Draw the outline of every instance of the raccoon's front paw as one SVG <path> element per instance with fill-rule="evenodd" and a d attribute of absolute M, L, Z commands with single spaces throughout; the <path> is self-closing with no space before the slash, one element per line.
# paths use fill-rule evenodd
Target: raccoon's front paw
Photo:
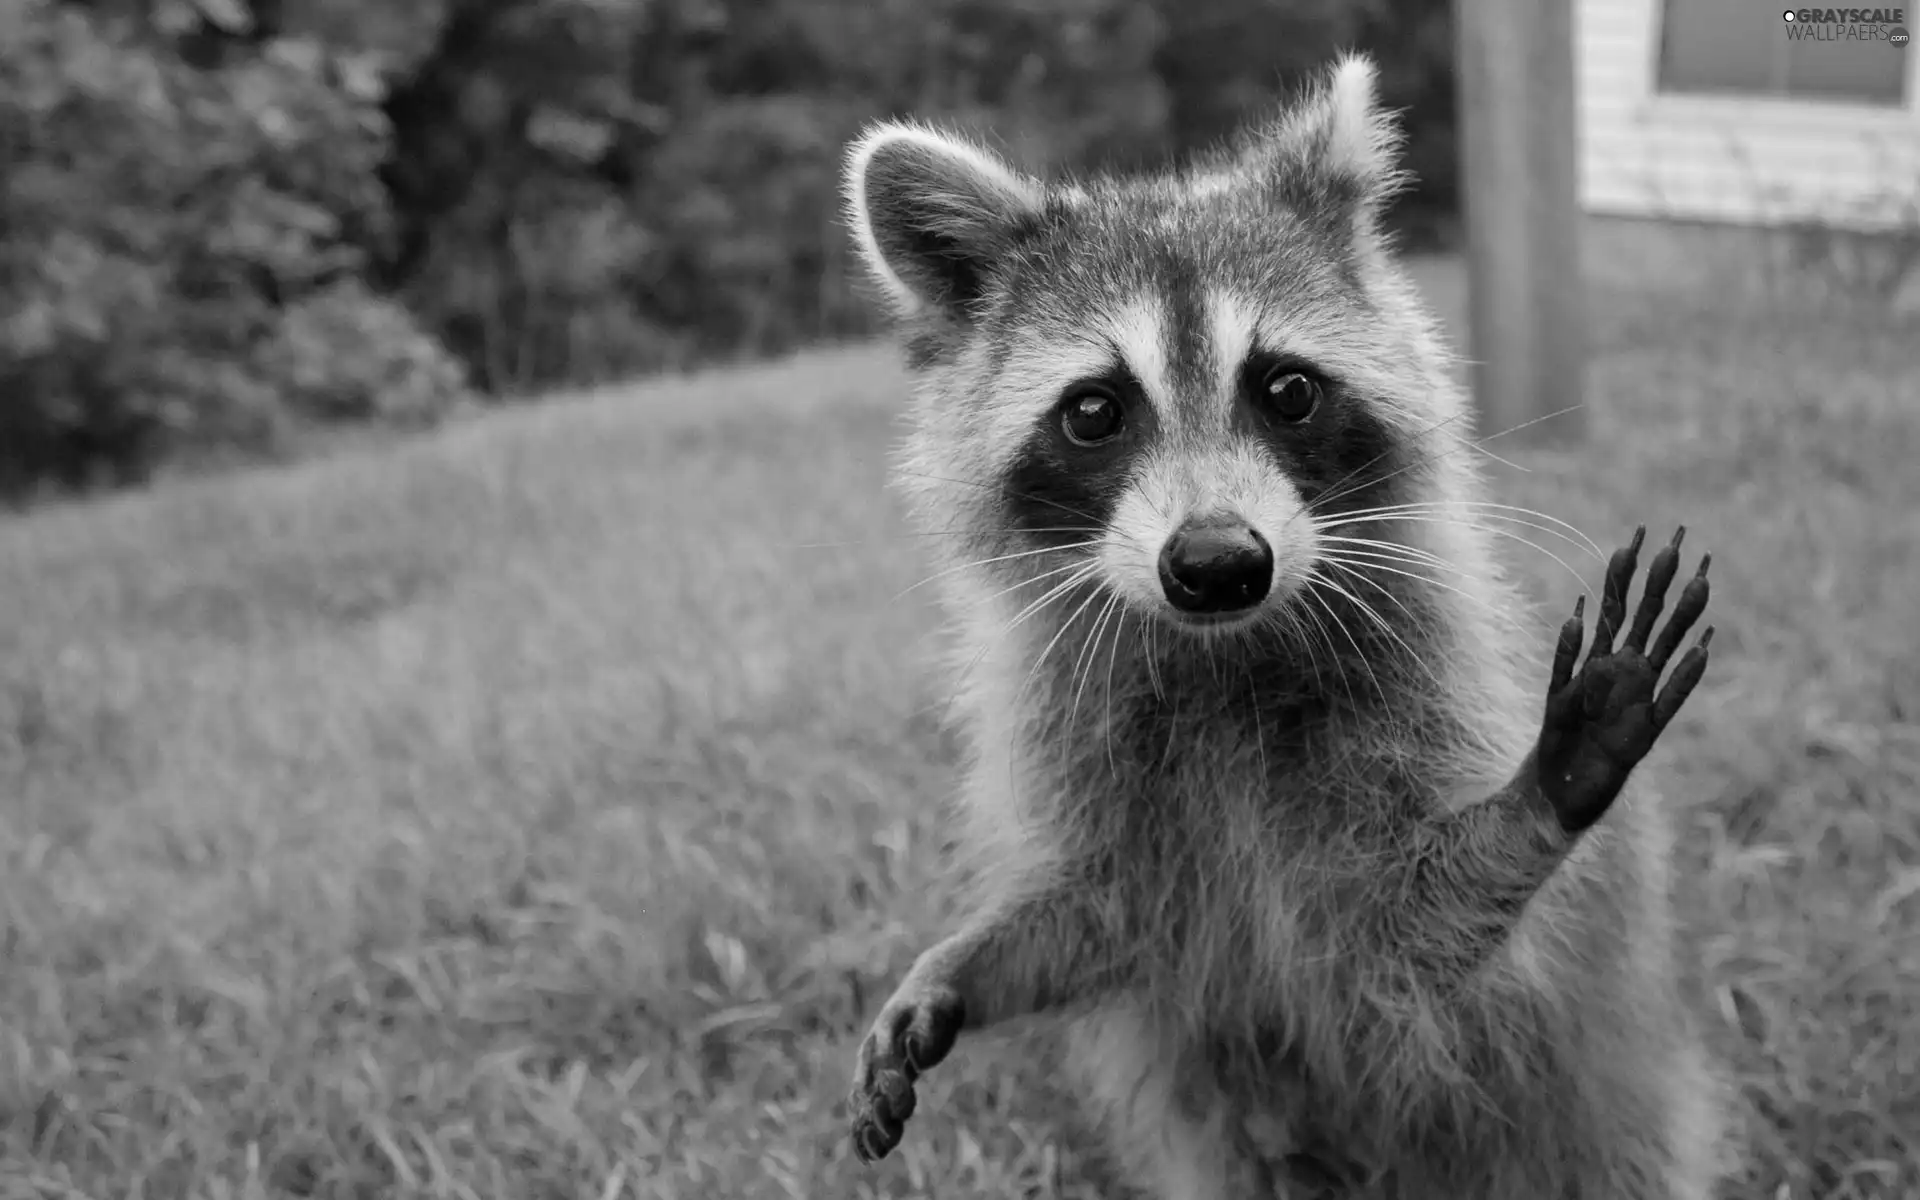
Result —
<path fill-rule="evenodd" d="M 887 1155 L 897 1145 L 917 1103 L 913 1085 L 921 1073 L 940 1063 L 954 1046 L 965 1015 L 961 997 L 947 986 L 922 984 L 910 976 L 889 1000 L 859 1048 L 851 1100 L 853 1149 L 861 1162 L 870 1164 Z"/>
<path fill-rule="evenodd" d="M 1613 640 L 1626 619 L 1626 596 L 1646 530 L 1638 527 L 1630 544 L 1614 552 L 1608 566 L 1600 616 L 1588 656 L 1576 676 L 1573 669 L 1583 641 L 1584 596 L 1560 632 L 1537 754 L 1540 787 L 1568 833 L 1580 833 L 1597 821 L 1620 793 L 1630 772 L 1643 758 L 1702 677 L 1713 632 L 1711 625 L 1682 657 L 1664 688 L 1658 688 L 1661 673 L 1708 603 L 1710 555 L 1703 556 L 1696 575 L 1685 584 L 1670 618 L 1649 650 L 1647 644 L 1677 569 L 1684 527 L 1652 558 L 1643 594 L 1624 642 L 1616 651 Z"/>

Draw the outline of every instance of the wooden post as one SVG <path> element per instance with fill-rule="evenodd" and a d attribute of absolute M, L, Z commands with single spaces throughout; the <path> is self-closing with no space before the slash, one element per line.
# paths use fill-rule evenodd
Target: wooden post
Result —
<path fill-rule="evenodd" d="M 1541 421 L 1543 416 L 1584 403 L 1585 305 L 1581 256 L 1574 0 L 1455 0 L 1456 60 L 1463 219 L 1467 242 L 1471 375 L 1478 408 L 1478 437 L 1539 421 L 1502 441 L 1569 444 L 1583 439 L 1588 424 L 1584 407 Z"/>

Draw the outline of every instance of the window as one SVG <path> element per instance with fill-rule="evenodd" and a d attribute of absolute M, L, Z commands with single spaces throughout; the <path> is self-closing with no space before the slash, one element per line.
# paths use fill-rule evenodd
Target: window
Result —
<path fill-rule="evenodd" d="M 1656 84 L 1662 93 L 1759 96 L 1905 107 L 1908 58 L 1916 49 L 1881 39 L 1835 38 L 1836 25 L 1809 25 L 1792 37 L 1783 18 L 1784 3 L 1765 4 L 1758 0 L 1659 0 L 1663 11 Z M 1898 7 L 1896 0 L 1887 0 L 1887 7 Z"/>

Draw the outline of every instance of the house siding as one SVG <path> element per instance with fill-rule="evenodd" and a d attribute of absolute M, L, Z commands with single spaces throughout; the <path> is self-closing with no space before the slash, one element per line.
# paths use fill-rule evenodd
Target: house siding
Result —
<path fill-rule="evenodd" d="M 1920 223 L 1920 50 L 1908 50 L 1907 106 L 1903 109 L 1760 98 L 1659 95 L 1654 88 L 1662 0 L 1578 0 L 1581 197 L 1587 211 L 1598 216 L 1649 217 L 1766 226 L 1811 218 L 1839 226 L 1869 230 Z"/>

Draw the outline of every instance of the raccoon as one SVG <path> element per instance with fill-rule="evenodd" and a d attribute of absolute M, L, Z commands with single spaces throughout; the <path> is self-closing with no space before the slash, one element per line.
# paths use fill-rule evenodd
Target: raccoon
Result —
<path fill-rule="evenodd" d="M 857 255 L 891 311 L 914 381 L 911 422 L 893 472 L 908 509 L 939 555 L 969 761 L 958 807 L 969 915 L 917 959 L 860 1045 L 850 1103 L 855 1155 L 870 1163 L 896 1147 L 916 1106 L 915 1082 L 968 1033 L 1035 1016 L 1059 1021 L 1072 1075 L 1132 1185 L 1169 1200 L 1239 1197 L 1706 1198 L 1735 1160 L 1725 1085 L 1688 1004 L 1669 893 L 1670 819 L 1651 794 L 1615 801 L 1706 670 L 1711 626 L 1681 652 L 1709 597 L 1705 556 L 1655 633 L 1679 568 L 1683 528 L 1650 557 L 1638 606 L 1626 604 L 1646 527 L 1610 556 L 1591 638 L 1582 595 L 1559 630 L 1544 695 L 1528 682 L 1523 598 L 1493 553 L 1507 510 L 1484 499 L 1467 406 L 1436 328 L 1382 234 L 1382 206 L 1403 183 L 1398 121 L 1379 105 L 1371 60 L 1351 54 L 1231 145 L 1155 174 L 1042 180 L 973 142 L 914 121 L 874 124 L 849 148 L 843 181 Z"/>

